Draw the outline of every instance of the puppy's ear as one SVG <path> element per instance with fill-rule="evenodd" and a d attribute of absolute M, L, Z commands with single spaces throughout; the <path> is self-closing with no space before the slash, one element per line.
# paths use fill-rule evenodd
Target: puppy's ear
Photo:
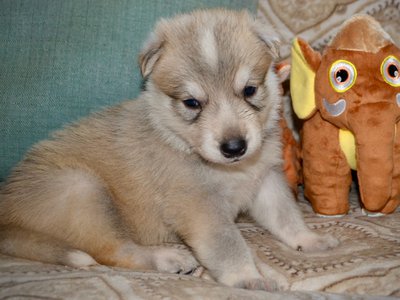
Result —
<path fill-rule="evenodd" d="M 152 33 L 144 45 L 140 54 L 139 55 L 139 62 L 142 75 L 145 79 L 152 71 L 156 63 L 159 59 L 161 55 L 164 41 L 158 34 Z"/>
<path fill-rule="evenodd" d="M 279 59 L 280 57 L 280 40 L 276 33 L 271 29 L 269 25 L 265 24 L 258 20 L 254 23 L 253 29 L 256 35 L 265 43 L 268 48 L 270 53 L 274 59 Z"/>

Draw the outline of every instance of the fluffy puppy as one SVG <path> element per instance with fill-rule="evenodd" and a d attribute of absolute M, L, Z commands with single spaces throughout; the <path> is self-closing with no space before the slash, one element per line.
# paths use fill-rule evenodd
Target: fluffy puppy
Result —
<path fill-rule="evenodd" d="M 82 267 L 98 263 L 141 270 L 148 269 L 176 273 L 187 273 L 199 264 L 203 265 L 217 281 L 230 286 L 260 289 L 272 289 L 271 281 L 262 277 L 256 267 L 250 251 L 234 222 L 239 212 L 247 212 L 263 227 L 267 229 L 292 248 L 306 251 L 323 250 L 336 245 L 338 240 L 330 236 L 321 236 L 309 230 L 304 222 L 282 173 L 280 131 L 278 123 L 280 101 L 279 80 L 274 67 L 274 60 L 277 56 L 277 39 L 263 30 L 248 13 L 218 10 L 198 11 L 159 22 L 140 55 L 141 70 L 147 80 L 145 89 L 136 101 L 128 101 L 95 114 L 54 134 L 53 138 L 36 144 L 12 173 L 1 191 L 0 212 L 0 251 L 6 254 L 51 263 Z M 158 246 L 162 243 L 183 241 L 193 252 Z"/>

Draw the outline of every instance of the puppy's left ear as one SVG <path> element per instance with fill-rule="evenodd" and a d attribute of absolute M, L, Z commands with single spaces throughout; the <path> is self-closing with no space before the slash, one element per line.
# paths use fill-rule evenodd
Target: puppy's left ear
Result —
<path fill-rule="evenodd" d="M 161 55 L 164 41 L 158 34 L 152 33 L 144 45 L 140 54 L 139 55 L 139 62 L 142 75 L 145 79 L 152 71 L 156 63 L 159 59 Z"/>
<path fill-rule="evenodd" d="M 258 20 L 254 23 L 253 29 L 257 36 L 265 43 L 268 48 L 270 53 L 274 59 L 279 59 L 280 57 L 280 40 L 276 33 L 272 30 L 270 29 L 268 25 L 263 23 Z"/>

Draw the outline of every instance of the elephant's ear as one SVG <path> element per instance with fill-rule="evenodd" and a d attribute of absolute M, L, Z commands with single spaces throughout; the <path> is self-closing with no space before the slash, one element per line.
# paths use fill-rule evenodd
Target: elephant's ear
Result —
<path fill-rule="evenodd" d="M 291 52 L 292 65 L 291 70 L 290 85 L 293 108 L 297 116 L 301 119 L 306 119 L 312 116 L 316 110 L 314 84 L 315 86 L 315 74 L 321 62 L 321 55 L 315 51 L 302 39 L 296 38 L 293 42 Z"/>

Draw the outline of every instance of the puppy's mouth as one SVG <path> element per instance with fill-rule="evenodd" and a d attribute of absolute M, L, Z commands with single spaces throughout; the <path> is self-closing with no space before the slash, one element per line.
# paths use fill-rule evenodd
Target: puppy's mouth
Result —
<path fill-rule="evenodd" d="M 247 156 L 240 157 L 228 159 L 226 158 L 221 155 L 220 157 L 216 158 L 212 157 L 208 157 L 201 155 L 201 156 L 204 160 L 209 162 L 213 164 L 231 166 L 238 165 L 242 163 L 242 162 L 246 160 Z"/>
<path fill-rule="evenodd" d="M 245 159 L 240 158 L 236 158 L 226 163 L 226 165 L 230 165 L 235 166 L 233 165 L 238 165 L 244 161 Z"/>

